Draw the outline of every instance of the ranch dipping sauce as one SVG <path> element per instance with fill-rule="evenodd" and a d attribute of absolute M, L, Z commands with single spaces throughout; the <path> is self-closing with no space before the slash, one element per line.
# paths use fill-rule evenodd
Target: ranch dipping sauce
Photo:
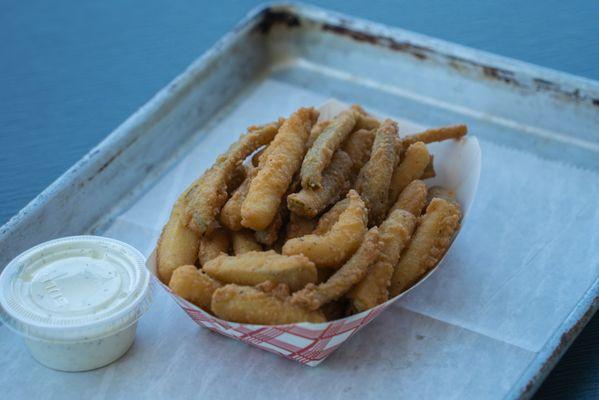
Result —
<path fill-rule="evenodd" d="M 138 320 L 147 309 L 151 300 L 150 275 L 145 266 L 145 258 L 139 251 L 124 243 L 111 239 L 92 236 L 75 236 L 49 241 L 24 252 L 8 264 L 0 276 L 0 315 L 7 326 L 21 334 L 34 359 L 51 368 L 66 371 L 81 371 L 93 369 L 106 365 L 122 356 L 132 346 Z"/>

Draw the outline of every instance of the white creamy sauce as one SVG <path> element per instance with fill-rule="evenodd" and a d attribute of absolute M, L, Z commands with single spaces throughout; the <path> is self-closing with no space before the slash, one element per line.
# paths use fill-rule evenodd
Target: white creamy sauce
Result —
<path fill-rule="evenodd" d="M 33 356 L 43 364 L 56 369 L 72 371 L 92 369 L 108 364 L 122 355 L 131 345 L 134 339 L 137 320 L 150 303 L 149 276 L 143 256 L 130 246 L 110 239 L 87 236 L 55 240 L 36 247 L 22 254 L 10 263 L 0 277 L 2 316 L 10 327 L 22 334 Z"/>

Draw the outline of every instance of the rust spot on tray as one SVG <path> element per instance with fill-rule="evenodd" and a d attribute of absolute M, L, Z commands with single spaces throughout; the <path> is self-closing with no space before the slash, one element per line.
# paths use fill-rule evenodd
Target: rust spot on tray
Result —
<path fill-rule="evenodd" d="M 387 36 L 371 34 L 367 32 L 359 31 L 350 28 L 344 25 L 325 24 L 321 26 L 324 31 L 330 32 L 341 35 L 347 36 L 357 41 L 364 42 L 389 48 L 396 51 L 404 52 L 411 55 L 420 60 L 428 58 L 427 53 L 432 51 L 425 47 L 416 45 L 406 42 L 400 42 Z"/>
<path fill-rule="evenodd" d="M 486 77 L 504 82 L 508 84 L 512 84 L 516 86 L 520 86 L 519 82 L 514 78 L 514 73 L 510 71 L 505 70 L 490 66 L 483 65 L 482 68 L 483 73 Z"/>
<path fill-rule="evenodd" d="M 590 307 L 585 312 L 580 319 L 560 336 L 559 343 L 546 360 L 544 360 L 543 364 L 537 372 L 529 381 L 522 391 L 522 397 L 527 397 L 532 394 L 531 392 L 536 389 L 549 372 L 559 360 L 578 335 L 587 324 L 593 316 L 598 303 L 599 303 L 599 297 L 596 297 Z"/>
<path fill-rule="evenodd" d="M 256 29 L 258 32 L 265 34 L 269 33 L 272 27 L 276 25 L 282 24 L 288 27 L 297 27 L 301 25 L 300 21 L 297 15 L 287 10 L 281 9 L 266 8 L 262 13 L 261 21 L 257 24 Z"/>

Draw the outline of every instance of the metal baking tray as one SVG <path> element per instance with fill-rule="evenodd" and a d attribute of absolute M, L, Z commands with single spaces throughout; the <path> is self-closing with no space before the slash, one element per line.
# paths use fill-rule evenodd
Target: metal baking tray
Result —
<path fill-rule="evenodd" d="M 158 293 L 151 311 L 141 320 L 135 345 L 120 361 L 100 370 L 79 374 L 56 373 L 35 363 L 17 337 L 0 325 L 0 351 L 3 355 L 0 383 L 7 398 L 137 397 L 203 395 L 207 397 L 248 398 L 252 396 L 379 398 L 385 394 L 408 398 L 529 398 L 593 314 L 599 303 L 599 212 L 595 207 L 599 192 L 599 83 L 305 5 L 266 5 L 253 11 L 222 39 L 0 229 L 0 267 L 30 246 L 56 237 L 86 233 L 101 234 L 130 242 L 148 256 L 178 192 L 213 161 L 247 125 L 284 115 L 300 105 L 318 105 L 331 98 L 358 103 L 383 115 L 394 116 L 418 126 L 434 126 L 464 121 L 480 140 L 483 154 L 481 185 L 470 216 L 444 268 L 399 302 L 316 369 L 309 369 L 197 328 L 164 293 Z"/>

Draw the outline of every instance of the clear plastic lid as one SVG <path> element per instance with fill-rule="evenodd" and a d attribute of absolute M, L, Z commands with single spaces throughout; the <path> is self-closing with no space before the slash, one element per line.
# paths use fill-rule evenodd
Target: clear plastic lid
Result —
<path fill-rule="evenodd" d="M 39 339 L 58 341 L 84 340 L 104 337 L 127 327 L 136 322 L 149 306 L 151 299 L 150 275 L 145 266 L 145 257 L 134 248 L 117 240 L 94 236 L 73 236 L 54 240 L 38 245 L 24 252 L 9 263 L 0 276 L 0 315 L 7 325 L 22 335 Z"/>

